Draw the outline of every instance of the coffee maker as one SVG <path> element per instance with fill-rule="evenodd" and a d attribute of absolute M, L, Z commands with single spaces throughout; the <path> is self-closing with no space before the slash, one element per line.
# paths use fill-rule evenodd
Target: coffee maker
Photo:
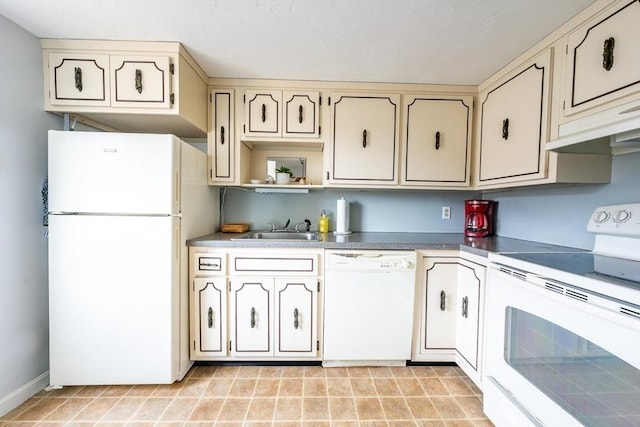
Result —
<path fill-rule="evenodd" d="M 492 235 L 494 231 L 494 226 L 496 207 L 496 202 L 489 200 L 465 200 L 465 236 L 474 237 L 483 237 Z"/>

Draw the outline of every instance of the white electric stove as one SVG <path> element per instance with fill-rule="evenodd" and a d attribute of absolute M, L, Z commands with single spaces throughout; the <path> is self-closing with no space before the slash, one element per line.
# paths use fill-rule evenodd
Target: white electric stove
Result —
<path fill-rule="evenodd" d="M 527 253 L 490 255 L 486 292 L 485 366 L 483 376 L 484 410 L 496 426 L 623 426 L 636 427 L 640 425 L 640 296 L 640 203 L 598 207 L 588 221 L 587 230 L 596 234 L 593 252 L 559 253 Z"/>

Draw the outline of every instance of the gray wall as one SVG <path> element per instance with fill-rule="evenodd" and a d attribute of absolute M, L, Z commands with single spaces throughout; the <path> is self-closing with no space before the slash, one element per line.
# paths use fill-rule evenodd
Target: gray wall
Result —
<path fill-rule="evenodd" d="M 312 223 L 312 229 L 317 230 L 319 216 L 322 209 L 326 210 L 330 218 L 330 230 L 335 230 L 335 216 L 337 200 L 342 197 L 349 201 L 350 209 L 350 230 L 355 231 L 384 232 L 388 231 L 403 232 L 462 232 L 464 211 L 463 202 L 466 198 L 478 197 L 479 193 L 468 192 L 408 191 L 388 191 L 328 190 L 313 190 L 307 194 L 262 194 L 240 189 L 229 188 L 226 194 L 222 220 L 227 223 L 242 222 L 250 223 L 252 229 L 266 229 L 268 222 L 276 221 L 281 225 L 291 216 L 293 223 L 302 221 L 307 217 Z M 451 210 L 451 219 L 445 220 L 441 218 L 442 206 L 449 206 Z"/>
<path fill-rule="evenodd" d="M 48 384 L 48 304 L 46 228 L 42 224 L 41 186 L 47 171 L 47 129 L 61 126 L 60 118 L 43 111 L 42 61 L 39 40 L 32 35 L 0 15 L 0 135 L 0 368 L 0 415 L 11 409 Z"/>
<path fill-rule="evenodd" d="M 606 205 L 640 202 L 640 152 L 614 156 L 612 162 L 612 179 L 609 185 L 589 185 L 526 189 L 484 194 L 486 198 L 499 201 L 497 231 L 499 235 L 587 249 L 593 249 L 594 236 L 586 231 L 587 222 L 596 207 Z"/>
<path fill-rule="evenodd" d="M 257 194 L 249 190 L 228 189 L 225 199 L 223 222 L 249 222 L 253 229 L 265 229 L 269 221 L 277 220 L 280 224 L 290 216 L 296 222 L 308 217 L 312 222 L 312 228 L 316 229 L 320 211 L 325 208 L 331 215 L 330 229 L 334 229 L 333 216 L 338 198 L 345 197 L 351 204 L 351 231 L 439 232 L 461 232 L 463 228 L 463 200 L 476 197 L 499 201 L 497 235 L 587 249 L 593 249 L 593 236 L 586 231 L 586 224 L 593 210 L 599 205 L 640 202 L 640 153 L 614 156 L 611 184 L 599 185 L 546 186 L 481 194 L 472 192 L 324 190 L 312 191 L 308 194 Z M 441 206 L 450 206 L 452 213 L 450 221 L 441 219 Z"/>

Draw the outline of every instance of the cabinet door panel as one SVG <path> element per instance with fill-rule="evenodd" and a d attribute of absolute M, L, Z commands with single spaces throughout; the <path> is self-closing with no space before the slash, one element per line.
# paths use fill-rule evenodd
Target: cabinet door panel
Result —
<path fill-rule="evenodd" d="M 497 87 L 487 92 L 481 105 L 482 110 L 480 144 L 479 184 L 492 183 L 500 179 L 505 182 L 541 178 L 545 176 L 546 153 L 544 151 L 544 144 L 548 139 L 548 127 L 547 120 L 551 48 L 533 63 Z"/>
<path fill-rule="evenodd" d="M 63 53 L 49 53 L 50 103 L 54 105 L 83 105 L 106 106 L 110 105 L 110 95 L 108 74 L 109 70 L 109 55 L 87 55 Z"/>
<path fill-rule="evenodd" d="M 233 181 L 234 177 L 232 172 L 233 168 L 233 161 L 234 127 L 233 123 L 234 107 L 234 91 L 231 89 L 227 90 L 212 90 L 212 116 L 211 131 L 209 135 L 210 140 L 209 142 L 210 146 L 209 151 L 211 166 L 211 181 L 218 182 L 222 182 Z"/>
<path fill-rule="evenodd" d="M 234 335 L 232 339 L 232 353 L 239 356 L 254 356 L 273 355 L 271 344 L 272 340 L 271 334 L 273 322 L 273 298 L 272 294 L 273 284 L 273 279 L 249 278 L 232 278 L 231 285 L 232 319 L 232 330 Z"/>
<path fill-rule="evenodd" d="M 112 84 L 112 107 L 164 108 L 170 108 L 170 83 L 171 79 L 170 72 L 170 58 L 166 56 L 149 57 L 133 56 L 110 56 Z"/>
<path fill-rule="evenodd" d="M 461 261 L 458 270 L 458 286 L 456 324 L 456 349 L 458 354 L 475 370 L 479 368 L 478 361 L 479 361 L 480 315 L 479 309 L 481 285 L 484 280 L 484 267 L 476 266 Z"/>
<path fill-rule="evenodd" d="M 244 134 L 248 136 L 281 137 L 281 127 L 282 101 L 281 103 L 282 91 L 254 90 L 247 90 L 245 93 L 245 123 Z"/>
<path fill-rule="evenodd" d="M 396 95 L 381 95 L 377 96 L 332 94 L 333 131 L 333 158 L 331 159 L 333 166 L 330 179 L 335 182 L 385 183 L 390 184 L 397 182 L 398 138 L 398 108 L 400 96 Z"/>
<path fill-rule="evenodd" d="M 568 62 L 567 101 L 565 105 L 565 115 L 569 115 L 623 96 L 640 91 L 640 50 L 637 45 L 640 38 L 640 2 L 634 1 L 616 10 L 607 12 L 605 16 L 601 15 L 568 36 Z M 605 43 L 611 43 L 609 64 L 605 64 Z"/>
<path fill-rule="evenodd" d="M 283 137 L 317 138 L 319 135 L 319 119 L 320 103 L 319 92 L 287 91 L 283 91 L 283 103 L 285 111 L 284 116 L 283 133 Z"/>
<path fill-rule="evenodd" d="M 404 158 L 404 169 L 403 184 L 456 183 L 468 183 L 468 157 L 470 142 L 471 128 L 470 124 L 472 99 L 433 99 L 413 96 L 406 99 L 406 134 Z"/>
<path fill-rule="evenodd" d="M 424 319 L 422 323 L 421 350 L 448 349 L 454 349 L 456 345 L 455 325 L 456 305 L 457 273 L 458 265 L 455 260 L 447 259 L 429 259 L 426 263 L 426 290 L 424 303 Z"/>
<path fill-rule="evenodd" d="M 199 351 L 204 354 L 219 356 L 227 355 L 227 284 L 225 278 L 221 277 L 219 278 L 203 278 L 195 279 L 195 302 L 197 306 L 196 310 L 198 317 L 196 335 L 194 338 L 199 345 Z"/>
<path fill-rule="evenodd" d="M 317 281 L 313 279 L 305 279 L 295 278 L 291 279 L 275 279 L 276 317 L 276 331 L 275 356 L 316 356 L 317 352 L 316 347 L 317 336 L 316 332 L 317 326 Z"/>

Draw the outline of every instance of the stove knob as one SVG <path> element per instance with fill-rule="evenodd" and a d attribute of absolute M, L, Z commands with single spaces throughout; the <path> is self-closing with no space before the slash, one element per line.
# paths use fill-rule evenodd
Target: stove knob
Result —
<path fill-rule="evenodd" d="M 615 212 L 612 219 L 616 224 L 621 224 L 628 221 L 632 216 L 631 212 L 626 210 L 621 210 Z"/>
<path fill-rule="evenodd" d="M 594 215 L 593 219 L 595 223 L 600 224 L 605 222 L 609 219 L 610 215 L 607 211 L 599 211 L 594 214 Z"/>

